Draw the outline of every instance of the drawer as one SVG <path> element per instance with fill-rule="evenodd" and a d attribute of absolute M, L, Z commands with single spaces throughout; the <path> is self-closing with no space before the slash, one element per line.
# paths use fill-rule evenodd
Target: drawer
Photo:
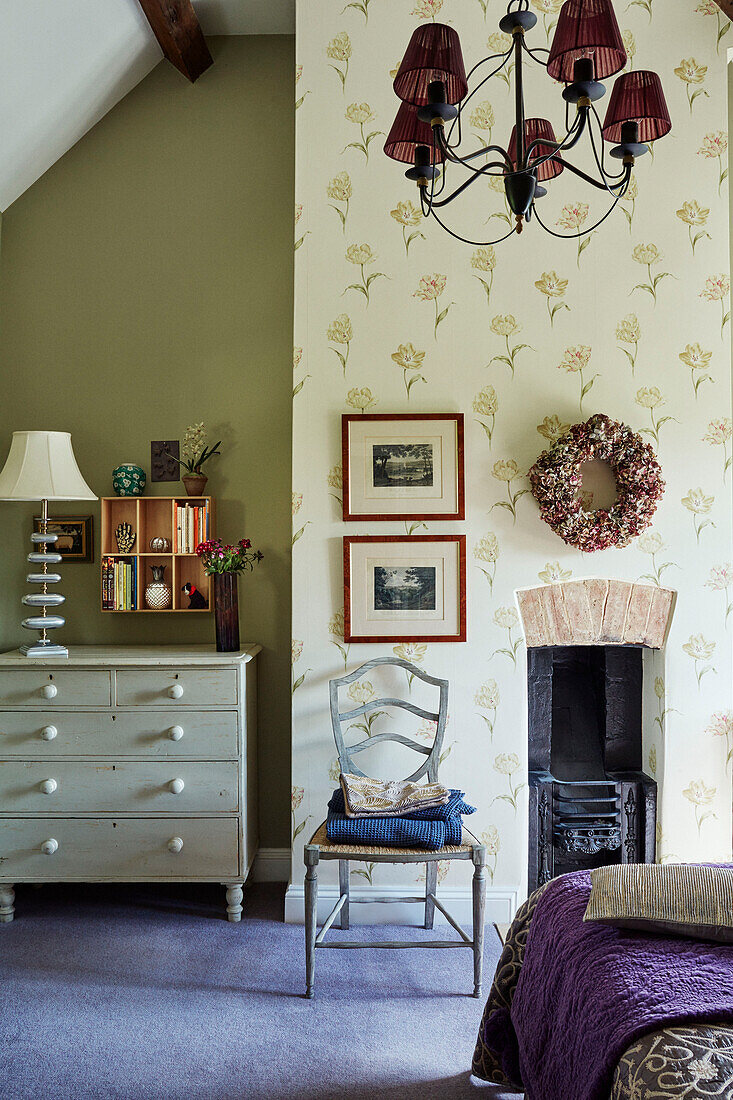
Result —
<path fill-rule="evenodd" d="M 109 706 L 111 702 L 111 672 L 102 670 L 47 670 L 30 667 L 26 669 L 0 669 L 0 707 L 50 707 Z"/>
<path fill-rule="evenodd" d="M 161 705 L 182 708 L 193 706 L 236 706 L 238 701 L 237 684 L 237 672 L 233 669 L 188 670 L 184 671 L 172 668 L 149 670 L 119 670 L 116 674 L 116 701 L 119 706 L 142 706 Z"/>
<path fill-rule="evenodd" d="M 189 757 L 199 760 L 236 758 L 238 754 L 237 712 L 180 711 L 159 709 L 152 711 L 79 711 L 75 713 L 50 710 L 29 713 L 25 711 L 0 711 L 0 759 L 10 756 L 26 758 L 30 756 L 51 760 L 59 756 L 76 755 L 125 757 L 138 755 L 176 759 Z"/>
<path fill-rule="evenodd" d="M 212 818 L 83 819 L 39 818 L 0 818 L 0 878 L 8 882 L 31 881 L 98 880 L 141 881 L 148 879 L 184 880 L 196 877 L 208 881 L 226 880 L 239 874 L 238 818 Z"/>
<path fill-rule="evenodd" d="M 0 812 L 5 813 L 123 813 L 127 812 L 190 813 L 234 812 L 238 809 L 238 766 L 236 762 L 152 761 L 112 763 L 55 760 L 51 761 L 0 761 Z"/>

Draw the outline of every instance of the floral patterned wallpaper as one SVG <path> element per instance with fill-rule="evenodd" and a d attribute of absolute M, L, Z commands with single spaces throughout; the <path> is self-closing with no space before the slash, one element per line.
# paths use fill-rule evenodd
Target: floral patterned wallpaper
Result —
<path fill-rule="evenodd" d="M 662 76 L 674 130 L 638 163 L 633 184 L 620 208 L 599 230 L 577 242 L 554 240 L 535 224 L 496 248 L 461 244 L 421 217 L 416 189 L 381 149 L 398 105 L 390 84 L 413 29 L 422 19 L 448 22 L 460 32 L 467 66 L 506 43 L 497 26 L 506 5 L 493 0 L 298 0 L 296 276 L 293 502 L 293 875 L 302 879 L 302 844 L 322 819 L 338 773 L 329 719 L 327 681 L 393 647 L 344 644 L 341 539 L 345 533 L 419 533 L 426 525 L 341 523 L 340 415 L 344 412 L 465 411 L 466 421 L 467 521 L 463 524 L 429 523 L 431 533 L 466 531 L 469 547 L 467 644 L 396 645 L 393 651 L 452 683 L 442 776 L 478 806 L 472 828 L 488 843 L 493 887 L 522 887 L 526 857 L 526 656 L 513 596 L 516 587 L 586 575 L 642 579 L 679 589 L 679 598 L 667 649 L 647 657 L 645 767 L 660 781 L 660 859 L 730 858 L 733 719 L 731 708 L 731 467 L 729 263 L 725 54 L 730 26 L 712 0 L 617 0 L 616 9 L 632 67 L 655 68 Z M 668 485 L 653 526 L 628 548 L 585 556 L 562 543 L 541 521 L 525 475 L 540 453 L 565 427 L 597 411 L 626 422 L 654 444 Z M 590 224 L 606 209 L 604 197 L 567 172 L 550 182 L 542 219 L 559 234 Z M 471 238 L 496 239 L 511 223 L 501 185 L 494 180 L 479 183 L 451 208 L 451 225 Z M 513 93 L 504 74 L 485 85 L 468 113 L 467 145 L 509 140 Z M 548 115 L 560 134 L 564 115 L 560 91 L 537 66 L 527 72 L 528 114 Z M 562 0 L 532 0 L 539 20 L 531 38 L 544 47 L 552 34 Z M 404 881 L 405 871 L 366 865 L 352 870 L 358 881 Z M 351 686 L 354 706 L 382 689 L 371 676 Z M 455 864 L 440 874 L 460 887 L 471 871 Z"/>

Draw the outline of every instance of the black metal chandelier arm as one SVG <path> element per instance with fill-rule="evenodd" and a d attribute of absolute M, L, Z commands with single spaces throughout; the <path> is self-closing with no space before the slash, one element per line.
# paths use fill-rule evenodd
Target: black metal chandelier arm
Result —
<path fill-rule="evenodd" d="M 505 67 L 514 52 L 514 42 L 505 53 L 490 55 L 477 63 L 469 72 L 466 79 L 469 80 L 472 75 L 480 66 L 497 58 L 502 59 L 497 67 L 480 81 L 478 85 L 470 92 L 458 107 L 458 114 L 451 124 L 448 134 L 448 141 L 451 138 L 454 128 L 458 126 L 458 144 L 462 139 L 462 115 L 463 111 L 473 97 L 488 81 Z"/>
<path fill-rule="evenodd" d="M 480 60 L 470 69 L 466 75 L 466 81 L 468 82 L 477 70 L 487 63 L 499 58 L 503 59 L 499 66 L 494 72 L 483 78 L 479 84 L 469 95 L 473 95 L 489 79 L 498 72 L 509 59 L 513 50 L 513 43 L 503 52 L 488 55 Z"/>
<path fill-rule="evenodd" d="M 508 154 L 500 145 L 488 145 L 464 157 L 460 157 L 448 144 L 442 126 L 437 126 L 432 129 L 438 147 L 445 159 L 453 163 L 461 164 L 470 171 L 480 175 L 484 168 L 475 168 L 468 162 L 491 152 L 496 152 L 503 157 L 506 167 L 511 170 L 513 166 Z"/>
<path fill-rule="evenodd" d="M 489 163 L 463 183 L 454 191 L 444 199 L 437 202 L 431 194 L 430 204 L 431 208 L 434 206 L 440 208 L 448 205 L 457 197 L 473 184 L 483 175 L 490 175 L 503 178 L 505 173 L 503 164 L 497 161 Z M 499 169 L 499 171 L 493 172 L 488 169 Z"/>
<path fill-rule="evenodd" d="M 526 53 L 530 55 L 536 63 L 545 68 L 547 67 L 548 61 L 534 56 L 539 53 L 547 54 L 549 60 L 550 49 L 542 47 L 531 48 L 526 44 L 526 39 L 522 35 L 522 47 Z"/>
<path fill-rule="evenodd" d="M 586 126 L 587 116 L 586 110 L 582 109 L 576 116 L 575 120 L 563 139 L 559 142 L 551 142 L 543 138 L 539 138 L 530 143 L 525 153 L 526 167 L 533 170 L 550 160 L 556 158 L 559 152 L 568 150 L 573 148 L 581 138 Z M 535 160 L 529 165 L 529 157 L 533 149 L 540 146 L 553 147 L 553 152 Z"/>
<path fill-rule="evenodd" d="M 562 158 L 558 158 L 558 162 L 566 169 L 578 176 L 588 183 L 600 190 L 609 193 L 615 197 L 617 189 L 623 186 L 626 178 L 626 172 L 622 173 L 618 183 L 610 185 L 605 181 L 600 182 L 576 166 Z"/>
<path fill-rule="evenodd" d="M 532 203 L 532 209 L 537 220 L 540 225 L 547 233 L 556 238 L 563 239 L 578 239 L 595 231 L 613 212 L 625 192 L 620 190 L 611 206 L 601 218 L 593 225 L 577 233 L 569 234 L 564 234 L 558 233 L 551 229 L 544 223 L 537 212 L 536 203 Z M 629 169 L 629 178 L 630 176 L 630 167 Z"/>
<path fill-rule="evenodd" d="M 601 154 L 599 158 L 594 137 L 592 123 L 589 127 L 591 144 L 595 159 L 600 172 L 605 180 L 622 180 L 625 174 L 625 165 L 619 173 L 611 173 L 606 168 L 605 146 L 603 140 L 602 124 L 598 113 L 594 107 L 592 107 L 594 117 L 597 123 L 601 141 Z"/>
<path fill-rule="evenodd" d="M 426 199 L 423 191 L 421 191 L 421 201 L 423 208 L 423 212 L 426 217 L 431 215 L 438 223 L 449 235 L 462 242 L 477 247 L 484 247 L 493 246 L 501 243 L 509 237 L 517 232 L 517 226 L 512 227 L 508 232 L 496 240 L 488 241 L 474 241 L 464 237 L 450 229 L 435 212 L 431 207 L 426 207 Z"/>

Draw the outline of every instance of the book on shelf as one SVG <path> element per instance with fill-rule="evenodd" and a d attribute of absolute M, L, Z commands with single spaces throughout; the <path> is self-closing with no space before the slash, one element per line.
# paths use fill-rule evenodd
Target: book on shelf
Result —
<path fill-rule="evenodd" d="M 102 561 L 102 606 L 104 610 L 128 611 L 137 609 L 137 573 L 134 559 L 125 559 L 110 557 L 105 557 Z"/>
<path fill-rule="evenodd" d="M 177 500 L 174 504 L 174 554 L 194 554 L 197 546 L 208 538 L 210 522 L 208 505 L 191 505 L 187 503 L 181 504 Z"/>

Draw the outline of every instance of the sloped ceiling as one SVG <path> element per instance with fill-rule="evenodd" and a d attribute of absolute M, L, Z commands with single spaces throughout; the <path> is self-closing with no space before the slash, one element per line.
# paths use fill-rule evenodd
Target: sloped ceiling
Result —
<path fill-rule="evenodd" d="M 0 210 L 4 210 L 115 105 L 161 60 L 161 51 L 136 0 L 5 0 L 0 5 Z M 294 34 L 294 0 L 193 0 L 204 34 Z"/>

